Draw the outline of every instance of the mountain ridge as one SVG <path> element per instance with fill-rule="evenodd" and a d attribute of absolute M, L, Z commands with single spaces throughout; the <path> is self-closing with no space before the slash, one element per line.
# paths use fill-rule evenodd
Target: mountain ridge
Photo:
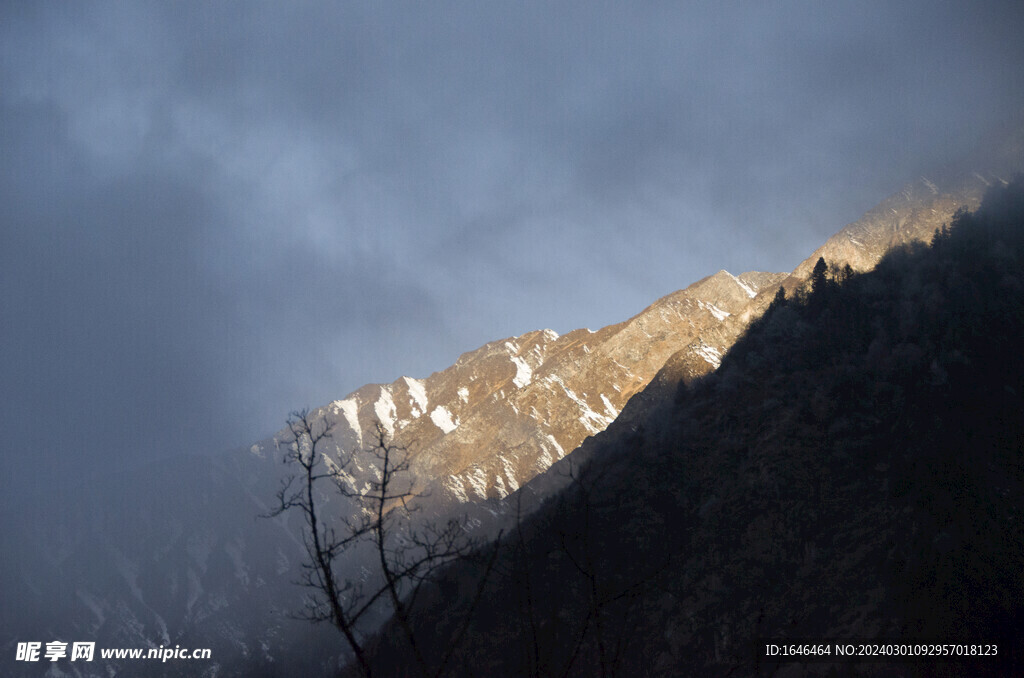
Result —
<path fill-rule="evenodd" d="M 529 484 L 544 501 L 534 513 L 511 512 L 499 550 L 497 575 L 469 561 L 445 573 L 413 632 L 422 647 L 450 649 L 452 620 L 468 614 L 470 630 L 443 675 L 847 675 L 903 676 L 1020 675 L 1024 660 L 1016 650 L 1024 618 L 1024 543 L 1023 394 L 1020 338 L 1024 332 L 1024 290 L 1019 263 L 1024 254 L 1024 179 L 1009 188 L 988 194 L 979 212 L 963 215 L 930 246 L 920 244 L 892 251 L 874 272 L 822 282 L 798 299 L 782 302 L 756 322 L 715 374 L 633 397 L 620 419 Z M 877 643 L 910 646 L 939 642 L 977 645 L 977 652 L 900 664 L 891 653 L 852 664 L 834 657 L 769 657 L 763 643 L 802 644 Z M 386 673 L 411 663 L 402 648 L 405 636 L 388 625 L 376 641 L 372 670 Z M 488 577 L 481 604 L 465 595 L 483 574 Z"/>
<path fill-rule="evenodd" d="M 803 284 L 818 255 L 832 263 L 871 266 L 874 249 L 858 248 L 849 235 L 872 248 L 930 239 L 937 223 L 960 207 L 974 205 L 986 183 L 1000 183 L 1024 166 L 1020 131 L 994 162 L 982 156 L 967 169 L 927 178 L 937 193 L 920 179 L 846 226 L 789 274 L 748 272 L 736 276 L 720 270 L 651 303 L 632 318 L 592 332 L 583 328 L 561 335 L 546 329 L 490 342 L 460 355 L 454 364 L 421 380 L 401 377 L 387 384 L 366 385 L 312 412 L 335 424 L 335 459 L 355 454 L 352 487 L 361 487 L 370 468 L 361 451 L 378 418 L 388 421 L 399 436 L 395 442 L 415 452 L 413 469 L 430 492 L 430 517 L 469 511 L 491 521 L 478 530 L 496 529 L 513 512 L 516 488 L 530 487 L 524 507 L 534 507 L 551 497 L 565 482 L 557 474 L 596 447 L 594 436 L 609 426 L 642 438 L 644 431 L 634 428 L 644 411 L 664 401 L 678 383 L 693 381 L 713 371 L 749 323 L 760 316 L 782 284 L 791 293 Z M 101 478 L 78 505 L 99 504 L 104 492 L 120 498 L 118 519 L 133 534 L 174 534 L 180 557 L 157 559 L 121 542 L 118 529 L 100 515 L 75 517 L 80 530 L 72 541 L 54 542 L 26 531 L 18 567 L 7 568 L 5 588 L 19 596 L 10 609 L 60 610 L 60 622 L 40 620 L 41 627 L 55 637 L 87 632 L 117 645 L 139 647 L 164 641 L 215 646 L 220 671 L 298 656 L 307 635 L 299 623 L 283 621 L 290 600 L 300 605 L 301 590 L 290 586 L 303 555 L 297 520 L 256 521 L 254 516 L 267 513 L 282 474 L 280 434 L 212 458 L 209 468 L 189 468 L 184 459 L 169 462 L 177 482 L 191 482 L 207 513 L 183 510 L 176 513 L 157 494 L 135 489 L 126 478 L 116 490 Z M 126 565 L 100 581 L 89 581 L 68 575 L 77 562 L 103 562 L 111 553 L 122 553 Z M 192 591 L 192 610 L 204 610 L 206 626 L 173 605 L 164 609 L 167 590 Z M 37 574 L 62 583 L 51 588 L 73 594 L 61 608 Z M 139 489 L 155 481 L 151 468 L 132 469 Z M 203 547 L 189 549 L 187 537 L 190 531 L 203 535 Z M 312 663 L 326 667 L 335 659 L 326 643 L 325 660 Z M 332 516 L 347 510 L 340 501 L 327 507 Z M 237 615 L 231 601 L 246 601 Z M 8 618 L 4 625 L 14 629 L 19 620 Z"/>
<path fill-rule="evenodd" d="M 717 366 L 722 354 L 769 298 L 785 274 L 746 272 L 737 276 L 722 270 L 657 300 L 626 321 L 595 330 L 579 329 L 561 336 L 551 330 L 539 330 L 490 342 L 464 354 L 451 366 L 422 379 L 403 376 L 388 384 L 369 384 L 311 413 L 315 417 L 325 417 L 334 427 L 338 451 L 360 449 L 372 436 L 378 420 L 394 444 L 411 450 L 415 474 L 432 479 L 446 478 L 441 487 L 457 502 L 501 498 L 614 420 L 629 398 L 644 387 L 669 357 L 680 351 L 689 356 L 690 370 L 695 377 Z M 488 454 L 493 449 L 516 450 L 513 457 Z M 264 443 L 253 445 L 254 452 L 262 453 Z"/>

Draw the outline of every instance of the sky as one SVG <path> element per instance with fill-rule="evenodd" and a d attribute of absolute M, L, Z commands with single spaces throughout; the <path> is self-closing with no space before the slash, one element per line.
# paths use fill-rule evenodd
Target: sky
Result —
<path fill-rule="evenodd" d="M 982 133 L 1024 108 L 1024 7 L 1010 2 L 462 2 L 3 3 L 0 13 L 0 382 L 0 470 L 8 484 L 21 482 L 27 468 L 38 485 L 167 455 L 225 450 L 247 445 L 281 427 L 289 410 L 326 404 L 367 383 L 430 375 L 485 342 L 538 329 L 598 328 L 630 317 L 658 298 L 720 269 L 789 271 L 834 232 L 923 172 L 968 150 Z"/>

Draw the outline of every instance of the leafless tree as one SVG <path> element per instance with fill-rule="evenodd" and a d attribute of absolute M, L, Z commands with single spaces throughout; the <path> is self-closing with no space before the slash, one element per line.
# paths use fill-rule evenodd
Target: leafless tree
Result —
<path fill-rule="evenodd" d="M 271 517 L 296 511 L 304 518 L 303 541 L 307 555 L 300 584 L 311 590 L 303 611 L 295 616 L 315 622 L 330 622 L 344 637 L 362 674 L 371 677 L 371 662 L 362 638 L 369 612 L 382 603 L 389 607 L 395 623 L 404 636 L 422 676 L 440 676 L 452 654 L 452 643 L 436 665 L 431 669 L 414 632 L 412 612 L 423 586 L 441 566 L 469 555 L 477 546 L 457 518 L 440 525 L 424 520 L 418 528 L 411 520 L 417 494 L 409 469 L 409 456 L 406 449 L 393 445 L 385 429 L 378 421 L 372 447 L 364 451 L 377 462 L 361 490 L 349 483 L 353 454 L 343 454 L 337 461 L 325 454 L 332 427 L 325 417 L 314 421 L 307 411 L 293 413 L 287 420 L 288 432 L 284 462 L 299 469 L 283 481 Z M 372 548 L 380 576 L 361 581 L 348 575 L 339 558 L 345 552 L 361 546 Z M 327 520 L 321 487 L 325 483 L 356 507 L 354 513 Z M 496 550 L 487 560 L 480 591 L 493 563 Z M 470 615 L 458 629 L 456 641 L 466 632 Z"/>

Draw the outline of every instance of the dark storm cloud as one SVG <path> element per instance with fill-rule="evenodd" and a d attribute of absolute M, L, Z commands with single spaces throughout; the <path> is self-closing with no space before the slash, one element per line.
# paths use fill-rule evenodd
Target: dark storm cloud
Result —
<path fill-rule="evenodd" d="M 291 241 L 286 233 L 275 242 L 254 242 L 246 232 L 256 226 L 248 209 L 226 205 L 220 193 L 232 186 L 202 161 L 147 158 L 128 172 L 105 173 L 66 134 L 67 118 L 52 107 L 34 105 L 4 108 L 4 119 L 23 132 L 8 138 L 2 182 L 6 219 L 0 263 L 2 277 L 5 357 L 1 370 L 5 393 L 4 430 L 14 432 L 15 449 L 27 450 L 47 461 L 90 462 L 98 447 L 122 461 L 198 447 L 216 449 L 235 444 L 262 398 L 293 398 L 292 407 L 303 404 L 305 383 L 321 381 L 324 364 L 332 366 L 330 350 L 346 340 L 376 334 L 376 343 L 394 349 L 394 320 L 407 317 L 420 328 L 432 329 L 431 301 L 421 290 L 381 274 L 384 260 L 325 261 L 315 249 Z M 379 369 L 387 356 L 364 352 L 357 357 Z M 265 418 L 278 413 L 255 410 Z"/>
<path fill-rule="evenodd" d="M 324 403 L 370 381 L 425 375 L 485 341 L 543 326 L 564 331 L 620 321 L 660 296 L 716 270 L 788 270 L 833 232 L 925 168 L 968 150 L 978 134 L 1024 105 L 1019 75 L 1024 52 L 1016 33 L 1024 16 L 1014 3 L 746 3 L 410 3 L 244 3 L 6 6 L 0 19 L 2 250 L 3 430 L 11 449 L 42 448 L 46 461 L 81 465 L 244 444 L 276 427 L 289 408 Z M 17 454 L 6 454 L 4 469 L 16 469 Z"/>

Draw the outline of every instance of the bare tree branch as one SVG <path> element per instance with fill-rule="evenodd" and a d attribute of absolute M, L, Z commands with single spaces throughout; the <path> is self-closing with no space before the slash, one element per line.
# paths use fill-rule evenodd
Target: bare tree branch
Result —
<path fill-rule="evenodd" d="M 350 485 L 347 470 L 354 456 L 344 453 L 339 461 L 327 456 L 325 447 L 331 439 L 331 425 L 324 416 L 315 422 L 305 410 L 291 414 L 286 422 L 289 434 L 282 462 L 298 467 L 298 472 L 284 479 L 276 495 L 278 504 L 264 517 L 276 517 L 288 512 L 299 512 L 304 524 L 303 541 L 307 555 L 298 584 L 309 590 L 300 618 L 315 622 L 329 621 L 343 634 L 362 674 L 368 678 L 373 674 L 370 659 L 361 639 L 368 613 L 385 600 L 415 659 L 420 673 L 425 677 L 441 675 L 456 646 L 450 644 L 436 668 L 431 671 L 413 627 L 412 612 L 422 587 L 442 565 L 470 556 L 479 544 L 466 536 L 462 522 L 454 519 L 441 526 L 427 522 L 415 530 L 409 521 L 418 508 L 413 501 L 424 496 L 416 492 L 407 449 L 394 445 L 382 424 L 377 421 L 372 447 L 363 451 L 377 459 L 373 473 L 362 492 Z M 367 590 L 342 571 L 341 555 L 362 543 L 372 546 L 382 583 Z M 321 481 L 331 483 L 339 495 L 356 503 L 356 514 L 328 523 L 316 492 Z M 496 544 L 486 563 L 477 594 L 455 636 L 462 639 L 499 551 Z"/>

